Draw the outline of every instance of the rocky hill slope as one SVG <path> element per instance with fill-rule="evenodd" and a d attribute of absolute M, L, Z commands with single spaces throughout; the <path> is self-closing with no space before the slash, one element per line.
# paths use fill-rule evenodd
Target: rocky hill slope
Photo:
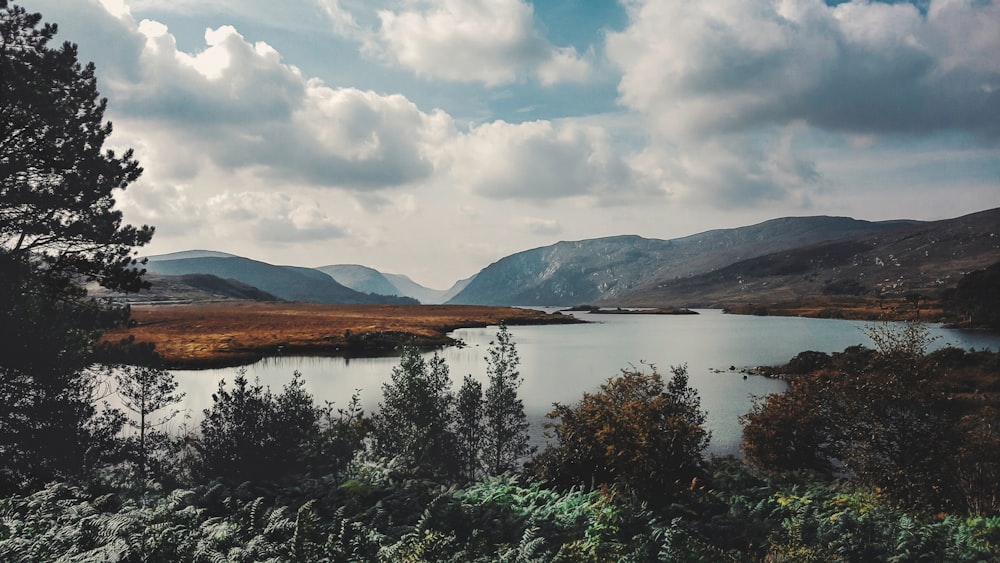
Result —
<path fill-rule="evenodd" d="M 492 264 L 480 272 L 472 282 L 449 302 L 459 304 L 523 305 L 570 305 L 594 302 L 613 302 L 662 280 L 684 278 L 713 271 L 741 260 L 818 243 L 890 231 L 915 224 L 908 221 L 871 222 L 842 217 L 817 216 L 781 218 L 746 227 L 716 230 L 671 240 L 648 239 L 637 236 L 620 236 L 572 242 L 564 242 L 511 255 Z"/>
<path fill-rule="evenodd" d="M 616 304 L 632 306 L 661 306 L 667 303 L 688 306 L 724 306 L 739 303 L 781 302 L 818 296 L 901 297 L 908 295 L 935 296 L 943 290 L 954 286 L 966 273 L 984 268 L 1000 261 L 1000 209 L 993 209 L 953 219 L 915 224 L 883 232 L 859 235 L 835 241 L 799 247 L 738 261 L 712 271 L 673 279 L 662 279 L 613 300 Z"/>

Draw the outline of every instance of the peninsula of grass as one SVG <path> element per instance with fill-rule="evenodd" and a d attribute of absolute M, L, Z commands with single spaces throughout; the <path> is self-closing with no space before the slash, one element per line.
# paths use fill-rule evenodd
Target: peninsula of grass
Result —
<path fill-rule="evenodd" d="M 102 341 L 112 344 L 131 339 L 136 343 L 152 343 L 165 365 L 172 368 L 204 368 L 243 365 L 267 357 L 290 355 L 345 356 L 349 357 L 389 355 L 405 343 L 426 348 L 458 344 L 447 333 L 460 328 L 482 327 L 504 323 L 508 325 L 562 324 L 582 322 L 571 316 L 522 308 L 454 305 L 334 305 L 303 303 L 234 302 L 167 306 L 133 306 L 130 326 L 105 333 Z"/>

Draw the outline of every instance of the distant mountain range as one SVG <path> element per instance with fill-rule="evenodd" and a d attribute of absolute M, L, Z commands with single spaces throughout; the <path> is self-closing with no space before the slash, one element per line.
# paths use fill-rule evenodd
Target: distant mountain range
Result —
<path fill-rule="evenodd" d="M 328 265 L 316 269 L 327 274 L 343 285 L 360 292 L 388 295 L 395 295 L 413 298 L 424 304 L 436 304 L 445 303 L 461 291 L 469 282 L 472 278 L 458 281 L 449 290 L 439 290 L 428 288 L 417 283 L 405 275 L 384 273 L 369 267 L 358 265 Z"/>
<path fill-rule="evenodd" d="M 333 265 L 316 268 L 277 266 L 220 252 L 197 250 L 149 257 L 147 269 L 155 286 L 185 288 L 189 296 L 201 291 L 222 298 L 277 299 L 326 303 L 364 303 L 409 302 L 487 305 L 563 306 L 589 304 L 628 306 L 719 306 L 751 300 L 779 300 L 825 295 L 886 295 L 914 291 L 927 293 L 954 286 L 963 274 L 1000 261 L 1000 208 L 933 223 L 903 220 L 874 222 L 827 216 L 781 218 L 746 227 L 715 230 L 671 240 L 650 239 L 629 235 L 559 243 L 506 256 L 446 291 L 427 288 L 402 275 L 384 273 L 362 265 Z M 175 279 L 194 274 L 216 277 L 218 282 L 203 278 Z M 259 290 L 262 295 L 249 296 L 247 288 Z"/>
<path fill-rule="evenodd" d="M 146 265 L 147 272 L 164 276 L 179 276 L 195 274 L 208 274 L 224 280 L 232 280 L 258 289 L 283 300 L 322 303 L 363 304 L 368 303 L 417 303 L 411 298 L 371 294 L 353 290 L 339 283 L 330 276 L 316 269 L 291 266 L 278 266 L 246 258 L 209 251 L 198 250 L 151 257 Z"/>

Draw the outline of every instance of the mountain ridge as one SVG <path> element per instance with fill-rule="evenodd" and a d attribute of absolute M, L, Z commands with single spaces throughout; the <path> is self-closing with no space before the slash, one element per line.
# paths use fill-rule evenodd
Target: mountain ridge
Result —
<path fill-rule="evenodd" d="M 597 301 L 609 301 L 662 279 L 679 278 L 711 271 L 742 259 L 813 243 L 838 239 L 862 233 L 890 230 L 917 223 L 906 220 L 874 222 L 844 217 L 814 216 L 777 218 L 753 225 L 728 229 L 717 229 L 669 240 L 643 238 L 637 235 L 622 235 L 577 241 L 564 241 L 510 255 L 484 268 L 468 286 L 448 303 L 455 304 L 544 305 L 565 306 Z"/>
<path fill-rule="evenodd" d="M 196 250 L 151 257 L 147 267 L 153 274 L 209 274 L 238 281 L 285 300 L 330 303 L 365 303 L 388 299 L 408 299 L 412 302 L 479 305 L 566 306 L 585 304 L 662 307 L 679 306 L 723 306 L 751 295 L 756 299 L 783 299 L 835 295 L 885 295 L 905 288 L 927 292 L 954 285 L 965 271 L 1000 260 L 1000 207 L 951 219 L 925 222 L 908 220 L 870 221 L 834 216 L 782 217 L 743 227 L 716 229 L 668 240 L 648 238 L 632 234 L 561 242 L 510 254 L 446 290 L 428 289 L 402 274 L 388 274 L 356 263 L 318 267 L 278 266 L 208 250 Z M 896 278 L 884 278 L 886 264 L 896 264 Z M 883 275 L 884 280 L 868 283 L 875 275 Z M 255 270 L 257 278 L 239 270 Z M 376 297 L 375 293 L 405 297 Z M 925 251 L 927 260 L 914 255 Z M 853 268 L 853 277 L 842 273 Z"/>
<path fill-rule="evenodd" d="M 191 258 L 155 259 L 147 262 L 146 268 L 149 273 L 168 275 L 209 274 L 225 279 L 235 280 L 285 300 L 333 304 L 400 303 L 413 302 L 402 298 L 361 293 L 340 284 L 327 274 L 311 268 L 292 266 L 279 266 L 237 256 L 222 257 L 214 256 L 200 256 Z"/>

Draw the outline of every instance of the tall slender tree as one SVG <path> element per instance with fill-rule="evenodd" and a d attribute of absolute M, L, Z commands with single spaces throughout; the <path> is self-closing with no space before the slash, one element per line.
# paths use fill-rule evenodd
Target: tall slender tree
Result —
<path fill-rule="evenodd" d="M 115 377 L 119 395 L 125 408 L 135 414 L 137 418 L 129 421 L 129 426 L 136 431 L 135 457 L 138 479 L 145 479 L 151 455 L 157 441 L 162 445 L 168 436 L 160 429 L 178 414 L 179 410 L 172 410 L 154 419 L 154 414 L 181 402 L 186 393 L 177 392 L 178 383 L 171 372 L 154 367 L 125 365 L 119 368 Z"/>
<path fill-rule="evenodd" d="M 530 446 L 528 431 L 529 424 L 518 391 L 523 381 L 518 370 L 520 361 L 515 345 L 505 324 L 501 323 L 495 341 L 491 342 L 486 360 L 489 385 L 485 393 L 484 417 L 485 423 L 483 456 L 487 472 L 493 476 L 516 469 L 518 462 L 533 453 L 534 449 Z"/>
<path fill-rule="evenodd" d="M 484 400 L 481 382 L 466 374 L 455 401 L 456 415 L 456 438 L 461 477 L 467 481 L 473 481 L 480 475 L 482 466 L 481 453 L 483 448 L 484 432 Z"/>

